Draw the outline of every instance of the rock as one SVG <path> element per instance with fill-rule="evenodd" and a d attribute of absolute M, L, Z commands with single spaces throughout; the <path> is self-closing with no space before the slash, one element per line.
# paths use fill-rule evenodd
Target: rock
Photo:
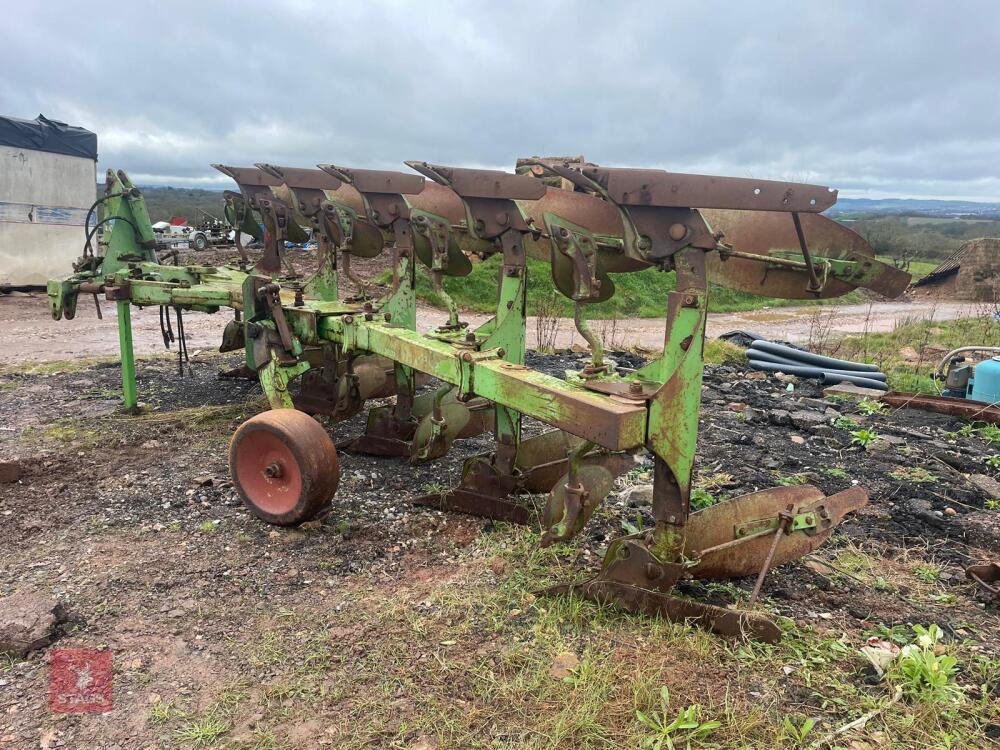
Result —
<path fill-rule="evenodd" d="M 764 421 L 768 415 L 764 410 L 749 406 L 746 406 L 743 411 L 744 419 L 747 421 Z"/>
<path fill-rule="evenodd" d="M 810 431 L 815 435 L 819 437 L 830 438 L 839 438 L 843 436 L 843 433 L 830 425 L 823 424 L 812 427 Z"/>
<path fill-rule="evenodd" d="M 782 426 L 791 424 L 790 414 L 787 410 L 779 409 L 771 409 L 768 415 L 769 420 L 772 424 Z"/>
<path fill-rule="evenodd" d="M 702 390 L 702 399 L 705 401 L 711 401 L 720 398 L 720 394 L 716 391 L 706 386 Z"/>
<path fill-rule="evenodd" d="M 891 446 L 901 446 L 907 444 L 907 440 L 901 437 L 892 435 L 881 435 L 879 439 L 883 442 Z"/>
<path fill-rule="evenodd" d="M 571 676 L 572 672 L 579 664 L 579 659 L 573 652 L 565 652 L 559 654 L 555 657 L 549 670 L 549 676 L 555 679 L 561 679 Z"/>
<path fill-rule="evenodd" d="M 804 407 L 809 407 L 816 409 L 824 410 L 830 406 L 830 403 L 822 399 L 818 399 L 809 397 L 801 397 L 796 401 Z"/>
<path fill-rule="evenodd" d="M 22 467 L 18 461 L 15 460 L 11 461 L 0 461 L 0 483 L 14 483 L 20 480 L 22 473 Z"/>
<path fill-rule="evenodd" d="M 944 510 L 944 514 L 947 516 L 953 516 L 957 515 L 957 511 L 954 508 L 950 507 L 946 507 Z"/>
<path fill-rule="evenodd" d="M 34 592 L 22 592 L 0 600 L 0 653 L 5 653 L 21 659 L 32 651 L 49 645 L 57 636 L 57 626 L 66 619 L 60 603 L 52 596 Z"/>
<path fill-rule="evenodd" d="M 625 490 L 620 494 L 620 498 L 631 508 L 638 508 L 648 506 L 652 504 L 653 494 L 653 484 L 638 484 L 630 487 Z"/>
<path fill-rule="evenodd" d="M 200 475 L 193 477 L 191 481 L 195 484 L 199 486 L 211 486 L 214 481 L 214 476 L 205 474 L 207 475 Z"/>
<path fill-rule="evenodd" d="M 436 750 L 439 746 L 437 740 L 428 736 L 421 736 L 411 745 L 409 750 Z"/>
<path fill-rule="evenodd" d="M 878 399 L 885 393 L 883 391 L 876 389 L 862 387 L 847 383 L 840 383 L 824 389 L 823 392 L 824 396 L 836 395 L 849 396 L 858 400 L 865 398 Z"/>
<path fill-rule="evenodd" d="M 790 436 L 790 441 L 796 444 L 801 445 L 806 444 L 806 438 L 800 435 L 794 435 L 794 434 Z"/>
<path fill-rule="evenodd" d="M 1000 500 L 1000 482 L 987 475 L 977 474 L 972 474 L 967 477 L 971 483 L 977 487 L 980 491 L 991 499 Z"/>
<path fill-rule="evenodd" d="M 790 418 L 793 424 L 800 429 L 806 429 L 826 423 L 827 418 L 821 413 L 803 410 L 799 410 L 791 413 Z"/>

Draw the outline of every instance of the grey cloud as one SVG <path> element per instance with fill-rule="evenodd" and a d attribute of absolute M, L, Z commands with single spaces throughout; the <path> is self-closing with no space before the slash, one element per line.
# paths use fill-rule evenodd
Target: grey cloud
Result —
<path fill-rule="evenodd" d="M 98 132 L 102 166 L 124 167 L 143 181 L 178 184 L 226 184 L 207 164 L 264 161 L 301 165 L 327 162 L 394 169 L 407 159 L 509 168 L 516 156 L 537 153 L 582 153 L 597 163 L 818 181 L 855 195 L 952 196 L 1000 200 L 1000 7 L 993 3 L 865 2 L 810 4 L 787 2 L 447 2 L 189 2 L 127 5 L 56 0 L 8 7 L 6 43 L 0 47 L 0 113 L 30 117 L 40 112 Z"/>

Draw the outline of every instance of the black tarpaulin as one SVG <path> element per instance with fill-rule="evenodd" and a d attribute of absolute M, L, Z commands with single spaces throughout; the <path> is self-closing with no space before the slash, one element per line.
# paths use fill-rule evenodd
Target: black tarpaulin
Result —
<path fill-rule="evenodd" d="M 88 130 L 49 119 L 40 114 L 35 120 L 29 120 L 0 116 L 0 145 L 81 157 L 97 160 L 97 136 Z"/>

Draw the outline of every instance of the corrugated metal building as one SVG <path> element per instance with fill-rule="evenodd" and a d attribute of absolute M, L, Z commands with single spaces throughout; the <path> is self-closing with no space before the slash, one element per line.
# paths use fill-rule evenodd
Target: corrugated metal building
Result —
<path fill-rule="evenodd" d="M 89 131 L 39 116 L 33 121 L 0 116 L 0 287 L 44 286 L 50 277 L 64 276 L 72 272 L 71 264 L 81 254 L 85 239 L 84 226 L 88 210 L 96 198 L 97 136 Z"/>

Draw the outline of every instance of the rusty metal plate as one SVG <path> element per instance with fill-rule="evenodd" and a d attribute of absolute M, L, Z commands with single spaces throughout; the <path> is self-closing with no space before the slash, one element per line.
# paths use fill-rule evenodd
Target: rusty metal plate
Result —
<path fill-rule="evenodd" d="M 788 299 L 834 298 L 853 290 L 856 286 L 831 277 L 819 294 L 808 292 L 808 274 L 803 270 L 768 268 L 762 263 L 734 257 L 722 260 L 716 252 L 708 255 L 709 276 L 712 281 L 726 287 L 760 295 Z M 700 211 L 712 230 L 724 232 L 724 241 L 738 251 L 764 256 L 781 253 L 783 257 L 801 258 L 801 250 L 792 217 L 785 213 L 710 209 Z M 805 238 L 814 257 L 845 259 L 853 255 L 874 257 L 874 251 L 864 239 L 851 230 L 824 216 L 804 213 L 800 218 Z"/>
<path fill-rule="evenodd" d="M 212 164 L 211 166 L 226 175 L 230 177 L 241 186 L 260 187 L 275 187 L 283 184 L 282 180 L 272 174 L 269 174 L 256 167 L 236 167 L 218 164 Z"/>
<path fill-rule="evenodd" d="M 739 638 L 748 638 L 768 643 L 777 643 L 781 638 L 781 630 L 774 622 L 765 616 L 751 612 L 728 609 L 616 582 L 595 580 L 579 585 L 557 586 L 542 592 L 546 594 L 578 594 L 600 604 L 611 603 L 633 613 L 662 617 L 670 622 L 690 624 L 720 635 Z"/>
<path fill-rule="evenodd" d="M 954 416 L 971 421 L 979 421 L 1000 425 L 1000 406 L 992 405 L 967 399 L 949 397 L 920 395 L 911 393 L 899 392 L 890 392 L 881 396 L 880 400 L 896 408 L 911 408 Z"/>
<path fill-rule="evenodd" d="M 485 456 L 469 458 L 464 466 L 462 480 L 459 487 L 440 493 L 426 495 L 413 500 L 415 504 L 422 505 L 521 524 L 528 524 L 534 516 L 534 509 L 508 499 L 517 488 L 517 481 L 514 476 L 502 472 Z"/>
<path fill-rule="evenodd" d="M 818 213 L 836 204 L 837 191 L 824 186 L 778 181 L 666 172 L 661 170 L 614 168 L 583 166 L 579 171 L 605 188 L 611 200 L 622 205 L 734 209 L 761 211 L 801 212 Z"/>
<path fill-rule="evenodd" d="M 609 470 L 598 464 L 580 465 L 577 474 L 577 480 L 584 490 L 583 500 L 576 516 L 568 530 L 569 538 L 580 532 L 589 520 L 595 508 L 599 506 L 611 491 L 614 485 L 615 477 Z M 563 520 L 567 512 L 569 474 L 565 473 L 552 485 L 543 514 L 543 525 L 549 528 Z M 575 511 L 570 507 L 570 514 Z"/>
<path fill-rule="evenodd" d="M 545 195 L 546 187 L 541 181 L 527 175 L 517 175 L 498 170 L 473 169 L 442 166 L 416 161 L 406 161 L 407 165 L 434 181 L 450 188 L 463 198 L 481 198 L 523 200 L 536 200 Z"/>
<path fill-rule="evenodd" d="M 985 590 L 1000 598 L 1000 563 L 993 562 L 993 563 L 974 565 L 967 568 L 965 572 L 967 577 L 975 582 Z"/>
<path fill-rule="evenodd" d="M 340 179 L 326 172 L 316 169 L 285 167 L 263 163 L 255 164 L 261 170 L 273 176 L 292 189 L 302 189 L 327 190 L 334 191 L 340 188 L 343 183 Z"/>
<path fill-rule="evenodd" d="M 422 177 L 401 172 L 386 170 L 357 169 L 328 164 L 320 164 L 318 168 L 344 182 L 351 184 L 361 193 L 376 193 L 402 195 L 419 194 L 424 188 L 425 182 Z"/>
<path fill-rule="evenodd" d="M 814 512 L 819 525 L 814 529 L 793 532 L 784 536 L 778 545 L 771 567 L 797 559 L 821 546 L 848 513 L 864 506 L 868 501 L 867 491 L 857 487 L 826 497 L 818 488 L 804 485 L 773 488 L 749 494 L 717 504 L 691 514 L 687 528 L 687 557 L 701 561 L 689 571 L 694 578 L 743 577 L 758 574 L 766 559 L 773 541 L 773 532 L 742 538 L 736 532 L 750 523 L 773 517 L 791 505 L 796 513 Z"/>
<path fill-rule="evenodd" d="M 613 395 L 638 402 L 647 401 L 653 397 L 663 384 L 657 382 L 635 379 L 607 380 L 595 379 L 582 382 L 584 388 L 609 395 Z"/>
<path fill-rule="evenodd" d="M 464 224 L 466 217 L 465 209 L 460 197 L 453 191 L 448 188 L 433 181 L 424 182 L 424 188 L 422 192 L 408 198 L 412 208 L 421 210 L 445 218 L 453 225 L 459 225 Z"/>
<path fill-rule="evenodd" d="M 452 401 L 441 405 L 442 431 L 439 435 L 434 436 L 434 417 L 433 412 L 427 414 L 419 422 L 413 436 L 411 446 L 411 463 L 443 457 L 449 450 L 452 444 L 466 427 L 471 419 L 470 409 L 463 403 Z"/>

